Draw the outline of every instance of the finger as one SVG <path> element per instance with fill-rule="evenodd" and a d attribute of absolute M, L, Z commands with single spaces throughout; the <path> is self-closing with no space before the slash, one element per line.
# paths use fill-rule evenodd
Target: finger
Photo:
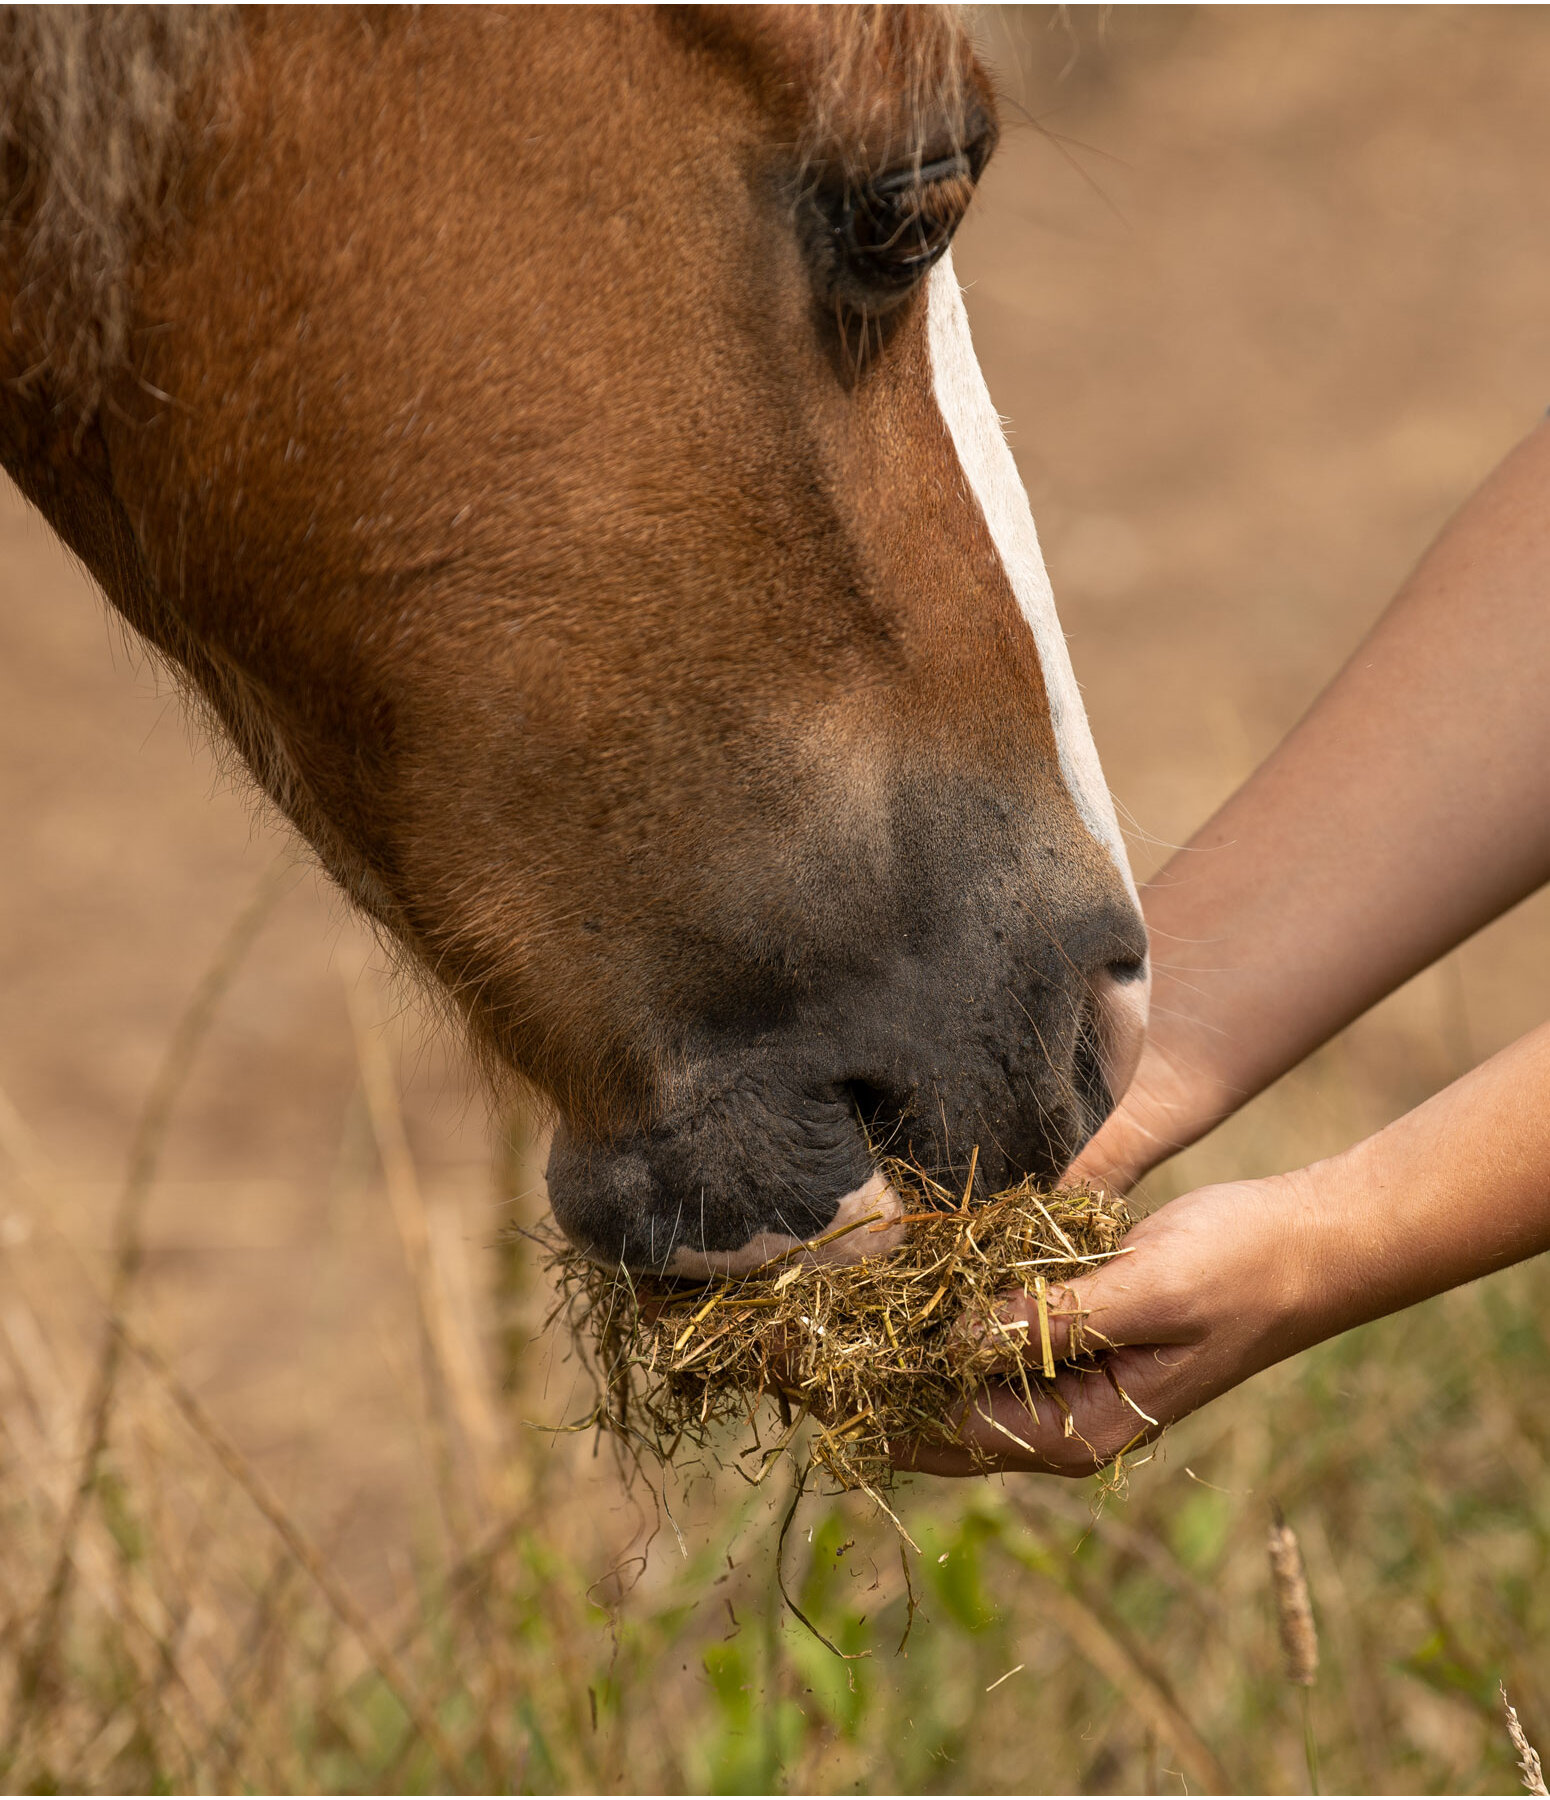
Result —
<path fill-rule="evenodd" d="M 1122 1381 L 1117 1385 L 1102 1371 L 1064 1371 L 1052 1392 L 1033 1390 L 1033 1412 L 1019 1386 L 997 1383 L 982 1389 L 954 1420 L 950 1439 L 901 1445 L 895 1453 L 896 1467 L 956 1477 L 999 1471 L 1045 1472 L 1078 1478 L 1095 1473 L 1122 1451 L 1146 1441 L 1162 1427 L 1143 1417 L 1127 1397 L 1129 1386 Z"/>
<path fill-rule="evenodd" d="M 1095 1276 L 1070 1285 L 1051 1285 L 1041 1295 L 1020 1290 L 1007 1294 L 997 1307 L 994 1321 L 987 1326 L 968 1326 L 964 1338 L 980 1367 L 1013 1367 L 1019 1363 L 1033 1367 L 1098 1354 L 1125 1345 L 1130 1339 L 1125 1327 L 1129 1310 L 1110 1304 L 1108 1288 Z M 1150 1342 L 1152 1333 L 1141 1334 Z"/>
<path fill-rule="evenodd" d="M 1042 1297 L 1022 1291 L 1009 1294 L 998 1308 L 998 1324 L 980 1335 L 979 1346 L 985 1351 L 1004 1350 L 1003 1366 L 1042 1363 L 1046 1332 L 1053 1361 L 1071 1360 L 1127 1347 L 1192 1344 L 1200 1341 L 1210 1318 L 1202 1308 L 1199 1282 L 1186 1270 L 1182 1276 L 1169 1258 L 1159 1259 L 1147 1220 L 1133 1230 L 1114 1260 L 1067 1284 L 1051 1285 Z"/>
<path fill-rule="evenodd" d="M 1057 1179 L 1061 1188 L 1095 1188 L 1123 1196 L 1133 1184 L 1135 1175 L 1128 1161 L 1108 1152 L 1100 1140 L 1095 1139 L 1078 1154 Z"/>
<path fill-rule="evenodd" d="M 1005 1294 L 991 1319 L 959 1319 L 949 1336 L 963 1364 L 981 1375 L 1021 1365 L 1034 1368 L 1110 1347 L 1110 1341 L 1084 1328 L 1090 1314 L 1082 1296 L 1069 1289 L 1055 1285 L 1046 1289 L 1041 1303 L 1038 1295 L 1019 1290 Z"/>

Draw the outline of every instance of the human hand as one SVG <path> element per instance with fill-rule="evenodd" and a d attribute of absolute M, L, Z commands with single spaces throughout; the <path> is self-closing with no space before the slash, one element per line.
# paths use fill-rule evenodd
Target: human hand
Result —
<path fill-rule="evenodd" d="M 1113 1113 L 1072 1162 L 1061 1180 L 1069 1186 L 1100 1186 L 1122 1194 L 1151 1169 L 1205 1134 L 1233 1109 L 1241 1097 L 1230 1094 L 1210 1070 L 1204 1056 L 1175 1019 L 1170 1033 L 1155 1028 L 1147 1042 L 1135 1075 Z"/>
<path fill-rule="evenodd" d="M 1088 1355 L 1082 1364 L 1058 1370 L 1052 1401 L 1033 1391 L 1038 1414 L 1031 1416 L 1015 1373 L 981 1391 L 960 1422 L 963 1447 L 907 1446 L 898 1466 L 945 1475 L 975 1475 L 989 1468 L 1086 1476 L 1257 1372 L 1329 1334 L 1328 1282 L 1309 1191 L 1309 1171 L 1199 1189 L 1168 1204 L 1133 1227 L 1115 1259 L 1047 1297 L 1055 1358 Z M 1034 1299 L 1020 1295 L 1004 1309 L 1006 1323 L 1028 1326 L 1014 1335 L 1038 1353 L 1038 1320 Z"/>

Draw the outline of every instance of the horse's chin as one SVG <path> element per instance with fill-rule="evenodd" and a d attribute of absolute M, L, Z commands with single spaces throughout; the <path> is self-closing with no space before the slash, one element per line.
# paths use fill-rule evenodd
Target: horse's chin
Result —
<path fill-rule="evenodd" d="M 847 1264 L 891 1252 L 903 1242 L 906 1232 L 901 1199 L 879 1171 L 860 1187 L 843 1197 L 829 1226 L 815 1238 L 805 1241 L 777 1233 L 761 1232 L 738 1249 L 727 1251 L 692 1250 L 679 1246 L 666 1268 L 667 1275 L 699 1279 L 746 1274 L 777 1258 L 785 1258 L 787 1264 Z"/>

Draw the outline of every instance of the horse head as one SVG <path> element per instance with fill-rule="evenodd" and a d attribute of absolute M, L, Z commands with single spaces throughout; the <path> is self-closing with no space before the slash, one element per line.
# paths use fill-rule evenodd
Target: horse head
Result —
<path fill-rule="evenodd" d="M 116 190 L 61 197 L 50 184 L 68 148 L 36 85 L 10 109 L 9 309 L 0 455 L 129 619 L 177 668 L 341 885 L 457 1004 L 492 1069 L 523 1077 L 554 1109 L 550 1197 L 567 1233 L 598 1255 L 684 1271 L 745 1266 L 777 1247 L 899 1208 L 876 1169 L 883 1149 L 908 1151 L 954 1181 L 1056 1173 L 1099 1123 L 1135 1066 L 1147 995 L 1146 939 L 1020 482 L 975 358 L 948 245 L 996 139 L 994 96 L 955 16 L 932 8 L 292 10 L 192 26 L 13 22 L 12 66 L 61 29 L 155 31 L 148 67 L 168 71 L 159 111 L 132 95 L 107 55 L 72 129 L 121 171 Z M 70 201 L 103 227 L 93 267 L 52 217 Z"/>

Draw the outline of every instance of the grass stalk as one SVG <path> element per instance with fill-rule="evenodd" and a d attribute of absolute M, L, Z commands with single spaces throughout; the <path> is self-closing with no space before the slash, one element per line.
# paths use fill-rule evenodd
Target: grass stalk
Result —
<path fill-rule="evenodd" d="M 458 1792 L 462 1792 L 463 1760 L 398 1659 L 315 1546 L 295 1522 L 274 1491 L 165 1362 L 158 1351 L 121 1319 L 116 1327 L 126 1346 L 152 1373 L 192 1431 L 273 1528 L 299 1566 L 306 1572 L 340 1623 L 354 1636 L 384 1683 L 413 1722 Z"/>
<path fill-rule="evenodd" d="M 1499 1693 L 1511 1742 L 1520 1759 L 1518 1765 L 1522 1786 L 1528 1794 L 1538 1796 L 1550 1796 L 1550 1790 L 1546 1787 L 1540 1755 L 1528 1739 L 1515 1708 L 1509 1700 L 1504 1683 L 1499 1683 Z"/>
<path fill-rule="evenodd" d="M 1100 1615 L 1096 1606 L 1043 1568 L 1022 1557 L 1023 1566 L 1037 1587 L 1037 1612 L 1056 1626 L 1084 1659 L 1120 1694 L 1143 1728 L 1169 1747 L 1187 1778 L 1207 1794 L 1227 1794 L 1241 1791 L 1172 1693 L 1126 1642 L 1117 1626 Z"/>
<path fill-rule="evenodd" d="M 352 986 L 347 992 L 361 1082 L 382 1167 L 390 1207 L 414 1295 L 422 1338 L 437 1454 L 443 1466 L 444 1505 L 456 1525 L 453 1536 L 460 1555 L 467 1552 L 470 1535 L 452 1473 L 451 1439 L 460 1441 L 471 1472 L 476 1511 L 475 1529 L 486 1524 L 494 1505 L 494 1468 L 499 1461 L 501 1438 L 490 1397 L 490 1384 L 450 1309 L 436 1265 L 431 1225 L 407 1134 L 381 1022 L 370 1017 L 359 992 Z"/>
<path fill-rule="evenodd" d="M 172 1113 L 222 1001 L 251 946 L 282 895 L 294 865 L 286 853 L 272 862 L 225 936 L 178 1021 L 144 1103 L 131 1144 L 124 1183 L 114 1215 L 112 1272 L 106 1303 L 110 1324 L 104 1334 L 87 1405 L 78 1480 L 64 1515 L 43 1596 L 26 1647 L 18 1660 L 4 1736 L 14 1755 L 45 1716 L 49 1706 L 47 1674 L 67 1599 L 76 1542 L 99 1477 L 109 1435 L 120 1364 L 121 1340 L 113 1325 L 122 1318 L 143 1259 L 143 1221 Z"/>

